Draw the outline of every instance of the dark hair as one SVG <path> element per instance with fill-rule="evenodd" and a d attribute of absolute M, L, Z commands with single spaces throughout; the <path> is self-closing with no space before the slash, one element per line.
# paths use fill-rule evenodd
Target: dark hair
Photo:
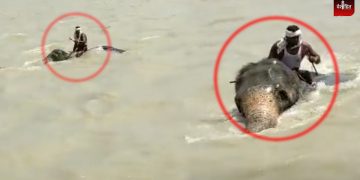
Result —
<path fill-rule="evenodd" d="M 295 32 L 300 29 L 297 25 L 289 25 L 287 28 L 288 31 Z"/>
<path fill-rule="evenodd" d="M 80 26 L 76 26 L 75 28 L 80 28 Z"/>

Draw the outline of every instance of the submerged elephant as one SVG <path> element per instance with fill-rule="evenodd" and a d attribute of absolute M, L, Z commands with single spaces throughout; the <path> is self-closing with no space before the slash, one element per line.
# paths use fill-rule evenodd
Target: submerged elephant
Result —
<path fill-rule="evenodd" d="M 67 52 L 61 49 L 54 49 L 47 57 L 49 62 L 50 61 L 61 61 L 68 60 L 74 57 L 75 57 L 75 53 Z M 121 53 L 125 52 L 125 50 L 116 48 L 109 46 L 98 46 L 96 47 L 90 48 L 87 52 L 94 49 L 99 48 L 106 51 L 109 50 L 114 52 Z"/>
<path fill-rule="evenodd" d="M 67 60 L 71 58 L 71 54 L 64 51 L 65 50 L 58 49 L 53 50 L 48 56 L 47 55 L 48 61 L 62 61 Z"/>
<path fill-rule="evenodd" d="M 239 111 L 243 114 L 247 122 L 245 127 L 252 132 L 258 132 L 266 129 L 275 127 L 277 124 L 277 120 L 281 113 L 288 109 L 297 102 L 300 96 L 302 85 L 300 80 L 295 72 L 291 70 L 281 62 L 276 59 L 264 59 L 256 63 L 251 63 L 242 68 L 237 75 L 235 83 L 235 92 L 236 90 L 235 102 Z"/>

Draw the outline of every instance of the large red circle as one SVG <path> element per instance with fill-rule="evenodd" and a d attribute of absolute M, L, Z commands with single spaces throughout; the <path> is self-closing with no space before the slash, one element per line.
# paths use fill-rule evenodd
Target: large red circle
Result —
<path fill-rule="evenodd" d="M 225 115 L 230 121 L 233 125 L 243 132 L 251 136 L 262 140 L 271 141 L 285 141 L 294 139 L 302 136 L 308 133 L 313 130 L 322 123 L 329 114 L 332 108 L 335 103 L 339 88 L 339 71 L 336 58 L 334 53 L 330 45 L 324 37 L 314 28 L 308 24 L 298 19 L 290 17 L 284 16 L 264 16 L 266 17 L 261 17 L 250 21 L 240 27 L 234 32 L 230 36 L 225 42 L 222 47 L 216 59 L 213 77 L 213 81 L 214 85 L 216 98 L 219 105 L 222 111 Z M 237 122 L 230 114 L 227 110 L 222 100 L 219 89 L 218 84 L 218 76 L 219 66 L 223 55 L 225 51 L 234 38 L 240 33 L 251 26 L 261 22 L 265 22 L 266 21 L 289 21 L 293 23 L 299 24 L 305 27 L 316 35 L 322 42 L 325 46 L 331 57 L 333 63 L 333 67 L 335 72 L 335 84 L 332 97 L 325 111 L 317 121 L 312 125 L 303 131 L 292 135 L 280 137 L 274 137 L 266 136 L 250 132 Z"/>
<path fill-rule="evenodd" d="M 78 16 L 87 18 L 93 21 L 101 28 L 104 33 L 106 37 L 108 47 L 109 46 L 111 46 L 111 40 L 110 35 L 107 29 L 98 19 L 93 16 L 86 13 L 80 12 L 69 12 L 57 17 L 57 18 L 50 23 L 45 30 L 42 36 L 41 45 L 41 53 L 44 60 L 44 63 L 49 70 L 57 77 L 65 81 L 76 83 L 87 81 L 94 78 L 100 74 L 104 69 L 108 63 L 110 59 L 111 55 L 111 50 L 109 49 L 108 48 L 107 53 L 105 59 L 103 63 L 97 71 L 87 76 L 80 78 L 73 78 L 65 76 L 56 71 L 53 67 L 51 67 L 46 56 L 45 47 L 46 42 L 48 34 L 52 27 L 62 19 L 63 19 L 70 16 Z"/>

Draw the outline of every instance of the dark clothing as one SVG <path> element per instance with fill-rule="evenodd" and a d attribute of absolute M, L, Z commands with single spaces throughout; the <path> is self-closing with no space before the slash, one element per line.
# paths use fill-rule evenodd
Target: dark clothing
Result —
<path fill-rule="evenodd" d="M 300 80 L 301 80 L 311 85 L 313 83 L 313 79 L 311 73 L 309 71 L 305 70 L 293 69 L 297 74 Z"/>
<path fill-rule="evenodd" d="M 79 33 L 75 32 L 74 35 L 74 43 L 73 52 L 80 53 L 82 53 L 79 56 L 84 52 L 88 51 L 87 50 L 87 37 L 85 33 Z"/>
<path fill-rule="evenodd" d="M 84 43 L 78 42 L 80 43 L 75 43 L 73 51 L 76 52 L 83 51 L 87 51 L 87 45 Z"/>
<path fill-rule="evenodd" d="M 78 47 L 78 42 L 74 41 L 73 52 L 75 52 L 75 51 Z"/>

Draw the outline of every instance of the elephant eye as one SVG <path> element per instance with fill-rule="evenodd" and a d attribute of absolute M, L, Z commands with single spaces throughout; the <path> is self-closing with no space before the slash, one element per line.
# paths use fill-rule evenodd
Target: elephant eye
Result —
<path fill-rule="evenodd" d="M 278 94 L 281 100 L 286 101 L 290 100 L 289 99 L 289 98 L 286 91 L 282 90 L 278 91 Z"/>

